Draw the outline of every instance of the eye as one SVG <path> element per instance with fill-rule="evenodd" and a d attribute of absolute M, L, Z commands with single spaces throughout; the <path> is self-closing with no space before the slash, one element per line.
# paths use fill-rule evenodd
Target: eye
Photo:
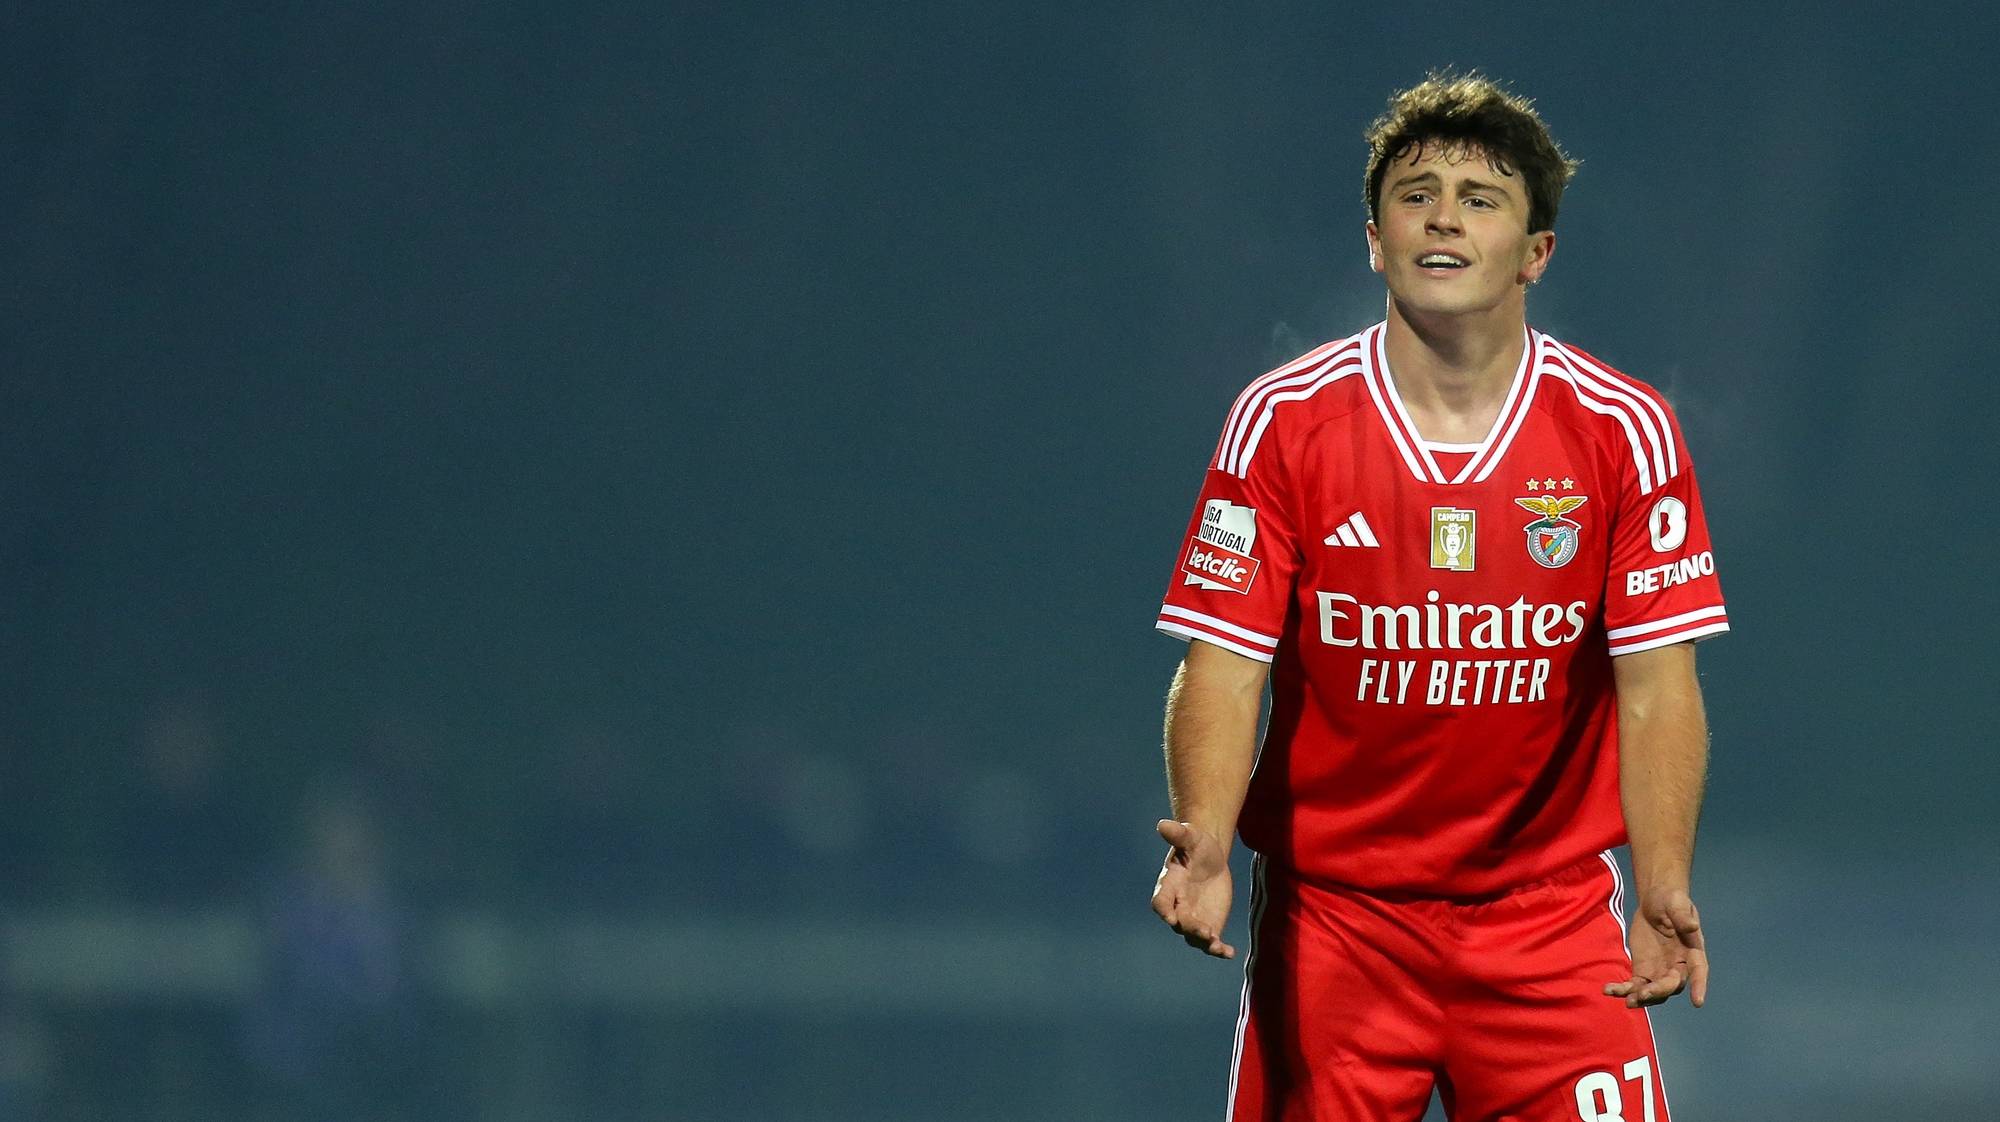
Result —
<path fill-rule="evenodd" d="M 1402 197 L 1402 201 L 1410 203 L 1420 203 L 1428 201 L 1428 197 L 1427 193 L 1419 191 L 1415 191 L 1406 194 Z"/>
<path fill-rule="evenodd" d="M 1489 200 L 1483 197 L 1477 196 L 1472 196 L 1467 199 L 1469 204 L 1475 205 L 1479 207 L 1491 209 L 1495 205 Z"/>

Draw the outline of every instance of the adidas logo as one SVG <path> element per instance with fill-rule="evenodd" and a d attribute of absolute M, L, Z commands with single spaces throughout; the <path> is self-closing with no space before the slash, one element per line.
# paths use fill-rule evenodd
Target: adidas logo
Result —
<path fill-rule="evenodd" d="M 1379 543 L 1363 515 L 1357 511 L 1324 539 L 1324 544 L 1331 546 L 1360 547 L 1377 548 Z"/>

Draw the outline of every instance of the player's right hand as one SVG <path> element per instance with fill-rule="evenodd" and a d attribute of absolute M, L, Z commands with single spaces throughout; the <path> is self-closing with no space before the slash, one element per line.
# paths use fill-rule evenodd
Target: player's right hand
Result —
<path fill-rule="evenodd" d="M 1158 833 L 1172 846 L 1165 859 L 1152 896 L 1152 910 L 1191 946 L 1218 958 L 1234 958 L 1235 948 L 1221 940 L 1232 898 L 1232 883 L 1225 847 L 1208 833 L 1188 823 L 1164 819 L 1157 824 Z"/>

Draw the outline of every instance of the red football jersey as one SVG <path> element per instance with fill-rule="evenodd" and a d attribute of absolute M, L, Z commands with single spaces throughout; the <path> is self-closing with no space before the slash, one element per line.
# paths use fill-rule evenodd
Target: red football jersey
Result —
<path fill-rule="evenodd" d="M 1626 840 L 1618 789 L 1613 656 L 1718 634 L 1729 626 L 1694 475 L 1674 414 L 1656 391 L 1533 329 L 1493 430 L 1478 446 L 1429 445 L 1419 437 L 1388 373 L 1382 323 L 1319 349 L 1256 380 L 1235 401 L 1211 463 L 1157 628 L 1273 663 L 1271 717 L 1238 828 L 1246 844 L 1307 876 L 1366 890 L 1460 897 L 1487 895 L 1542 878 Z"/>

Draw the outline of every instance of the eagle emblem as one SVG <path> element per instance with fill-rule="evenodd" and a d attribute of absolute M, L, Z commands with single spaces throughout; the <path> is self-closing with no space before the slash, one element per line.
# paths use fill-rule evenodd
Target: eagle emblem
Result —
<path fill-rule="evenodd" d="M 1587 502 L 1587 496 L 1574 495 L 1558 498 L 1547 494 L 1515 498 L 1516 504 L 1539 517 L 1525 527 L 1529 556 L 1545 568 L 1559 568 L 1571 561 L 1578 552 L 1580 523 L 1564 517 Z"/>

